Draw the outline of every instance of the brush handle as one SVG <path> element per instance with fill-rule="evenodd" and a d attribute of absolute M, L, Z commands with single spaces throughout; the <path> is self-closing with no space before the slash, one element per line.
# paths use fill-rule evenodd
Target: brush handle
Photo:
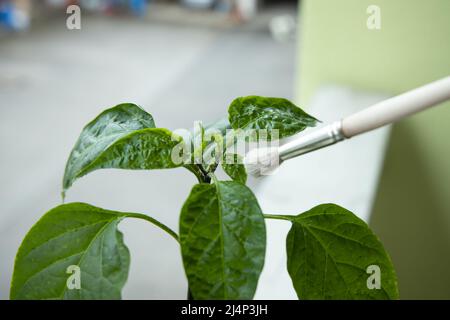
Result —
<path fill-rule="evenodd" d="M 450 76 L 415 89 L 389 99 L 385 100 L 363 110 L 347 117 L 342 120 L 342 130 L 343 134 L 346 138 L 350 138 L 359 134 L 367 132 L 385 125 L 393 123 L 408 116 L 433 106 L 450 99 Z"/>

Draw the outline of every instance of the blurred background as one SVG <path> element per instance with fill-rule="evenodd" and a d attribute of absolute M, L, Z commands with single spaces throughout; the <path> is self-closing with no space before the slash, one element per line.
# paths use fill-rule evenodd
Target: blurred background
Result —
<path fill-rule="evenodd" d="M 340 0 L 271 1 L 267 0 L 93 0 L 77 1 L 55 0 L 0 0 L 0 178 L 0 299 L 7 299 L 16 251 L 29 228 L 49 209 L 61 203 L 60 192 L 65 162 L 83 126 L 104 109 L 122 102 L 136 102 L 153 115 L 157 126 L 172 129 L 192 127 L 194 121 L 212 122 L 225 116 L 228 105 L 235 97 L 254 94 L 289 98 L 326 123 L 383 99 L 450 74 L 450 2 L 446 0 Z M 263 208 L 269 213 L 296 214 L 322 202 L 334 202 L 347 207 L 369 223 L 390 253 L 399 278 L 400 296 L 404 299 L 450 299 L 450 147 L 450 104 L 445 104 L 395 125 L 289 162 L 273 176 L 249 181 Z M 150 214 L 177 231 L 179 210 L 196 180 L 192 174 L 181 168 L 172 170 L 139 171 L 100 170 L 77 181 L 68 193 L 66 201 L 82 201 L 107 209 Z M 122 296 L 129 299 L 186 299 L 186 283 L 178 246 L 170 237 L 152 226 L 136 220 L 120 223 L 132 256 L 129 278 Z M 269 221 L 268 226 L 268 246 L 266 263 L 255 298 L 295 299 L 285 268 L 284 238 L 289 226 L 280 221 Z M 71 29 L 67 20 L 75 17 L 66 11 L 71 4 L 81 7 L 80 25 Z M 372 29 L 367 23 L 373 12 L 367 9 L 372 4 L 379 8 L 380 28 Z"/>

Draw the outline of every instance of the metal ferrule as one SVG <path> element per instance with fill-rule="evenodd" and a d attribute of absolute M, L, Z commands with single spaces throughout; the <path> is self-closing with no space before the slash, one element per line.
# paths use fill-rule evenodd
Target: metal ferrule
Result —
<path fill-rule="evenodd" d="M 333 123 L 322 128 L 312 132 L 308 134 L 303 135 L 298 138 L 279 147 L 279 156 L 282 161 L 328 146 L 343 140 L 346 139 L 342 131 L 342 125 L 341 121 L 337 121 Z"/>

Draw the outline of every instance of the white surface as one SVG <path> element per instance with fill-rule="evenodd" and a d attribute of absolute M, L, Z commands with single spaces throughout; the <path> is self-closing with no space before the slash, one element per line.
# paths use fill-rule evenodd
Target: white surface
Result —
<path fill-rule="evenodd" d="M 276 214 L 287 214 L 296 215 L 322 203 L 335 203 L 349 209 L 367 222 L 375 195 L 384 156 L 384 151 L 388 138 L 389 128 L 385 127 L 369 133 L 305 155 L 286 161 L 274 175 L 264 177 L 253 182 L 253 188 L 262 208 L 265 213 Z M 286 267 L 285 239 L 291 223 L 284 221 L 267 220 L 267 250 L 265 266 L 261 276 L 255 299 L 298 299 L 292 285 Z M 387 98 L 383 95 L 352 91 L 344 88 L 329 86 L 318 91 L 307 111 L 321 120 L 323 124 L 327 124 Z"/>

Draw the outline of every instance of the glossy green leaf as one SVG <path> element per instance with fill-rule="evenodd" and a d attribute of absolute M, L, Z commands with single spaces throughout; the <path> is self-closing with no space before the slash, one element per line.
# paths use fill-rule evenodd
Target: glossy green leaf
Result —
<path fill-rule="evenodd" d="M 181 211 L 180 224 L 180 239 L 183 261 L 191 292 L 195 299 L 253 299 L 257 284 L 264 262 L 266 240 L 264 219 L 257 201 L 250 189 L 239 183 L 232 181 L 215 181 L 215 184 L 199 184 L 194 186 Z"/>
<path fill-rule="evenodd" d="M 173 136 L 169 130 L 160 128 L 149 128 L 135 131 L 111 144 L 92 161 L 77 172 L 76 178 L 81 177 L 95 170 L 105 168 L 134 169 L 163 169 L 179 167 L 184 163 L 174 163 L 172 160 L 172 150 L 177 144 L 181 142 L 181 138 Z"/>
<path fill-rule="evenodd" d="M 182 140 L 179 138 L 174 138 L 169 130 L 160 128 L 152 128 L 150 129 L 144 129 L 136 131 L 122 138 L 111 145 L 79 173 L 79 177 L 97 169 L 104 168 L 137 169 L 158 169 L 173 168 L 182 166 L 182 163 L 178 164 L 174 163 L 171 158 L 172 149 Z"/>
<path fill-rule="evenodd" d="M 125 213 L 106 210 L 82 203 L 71 203 L 58 206 L 45 214 L 32 228 L 27 234 L 20 247 L 16 257 L 10 295 L 10 299 L 121 299 L 121 290 L 127 278 L 130 260 L 129 252 L 123 241 L 122 233 L 116 227 L 123 218 L 130 217 L 144 219 L 160 227 L 176 238 L 175 233 L 157 221 L 145 215 L 133 213 Z M 68 271 L 69 266 L 79 267 L 80 275 L 80 288 L 69 289 L 67 283 L 71 275 Z"/>
<path fill-rule="evenodd" d="M 398 292 L 396 275 L 391 261 L 382 244 L 365 223 L 348 210 L 333 204 L 323 204 L 295 217 L 289 217 L 293 224 L 287 236 L 287 267 L 295 289 L 300 299 L 398 299 Z M 378 289 L 368 285 L 368 280 L 371 275 L 368 271 L 368 266 L 379 266 L 380 288 Z"/>
<path fill-rule="evenodd" d="M 63 182 L 63 189 L 66 190 L 70 187 L 76 178 L 80 177 L 80 173 L 96 159 L 112 144 L 118 140 L 137 130 L 148 128 L 154 128 L 155 124 L 151 115 L 137 105 L 129 103 L 124 103 L 104 111 L 87 125 L 82 131 L 71 153 L 67 162 Z"/>
<path fill-rule="evenodd" d="M 302 131 L 306 128 L 315 126 L 318 120 L 308 114 L 288 100 L 283 98 L 278 98 L 253 96 L 236 98 L 231 104 L 228 111 L 230 123 L 233 129 L 268 129 L 268 140 L 272 137 L 270 130 L 277 129 L 279 138 L 287 137 Z"/>
<path fill-rule="evenodd" d="M 247 180 L 247 175 L 245 167 L 242 157 L 236 154 L 232 154 L 230 155 L 226 155 L 225 158 L 225 162 L 222 162 L 222 167 L 226 174 L 235 181 L 245 184 Z"/>

